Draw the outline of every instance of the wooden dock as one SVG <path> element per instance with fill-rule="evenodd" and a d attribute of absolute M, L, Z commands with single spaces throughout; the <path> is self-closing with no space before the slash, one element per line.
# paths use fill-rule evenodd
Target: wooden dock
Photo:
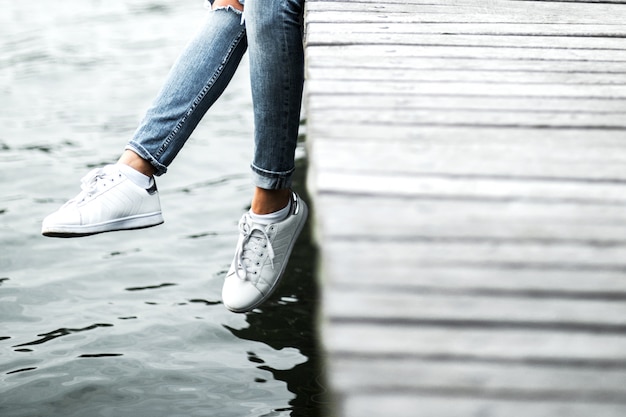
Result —
<path fill-rule="evenodd" d="M 320 280 L 323 294 L 320 326 L 336 417 L 419 416 L 593 417 L 626 416 L 626 1 L 422 0 L 307 0 L 306 20 L 307 87 L 306 96 L 309 185 L 315 211 L 315 232 L 320 251 Z"/>

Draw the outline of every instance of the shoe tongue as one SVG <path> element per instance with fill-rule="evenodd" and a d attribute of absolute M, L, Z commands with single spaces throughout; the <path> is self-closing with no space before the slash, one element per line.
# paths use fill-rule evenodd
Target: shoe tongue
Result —
<path fill-rule="evenodd" d="M 263 229 L 263 226 L 258 224 L 253 224 L 249 230 L 248 235 L 249 233 L 249 239 L 251 239 L 260 240 L 265 238 L 265 233 Z"/>

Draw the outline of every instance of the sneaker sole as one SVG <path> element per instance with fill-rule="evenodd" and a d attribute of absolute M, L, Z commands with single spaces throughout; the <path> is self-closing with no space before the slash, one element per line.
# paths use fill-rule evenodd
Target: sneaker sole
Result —
<path fill-rule="evenodd" d="M 43 226 L 41 234 L 47 237 L 68 238 L 80 237 L 115 231 L 130 230 L 134 230 L 152 227 L 165 223 L 161 213 L 150 214 L 137 216 L 133 216 L 93 225 L 57 225 L 50 227 Z"/>
<path fill-rule="evenodd" d="M 263 298 L 254 304 L 244 309 L 234 309 L 225 304 L 225 307 L 232 312 L 237 313 L 243 313 L 248 312 L 258 307 L 267 301 L 272 295 L 282 279 L 288 263 L 291 253 L 308 217 L 308 206 L 303 201 L 301 204 L 302 216 L 303 220 L 298 226 L 294 235 L 294 237 L 287 250 L 285 258 L 288 262 L 284 262 L 279 273 L 278 277 Z"/>

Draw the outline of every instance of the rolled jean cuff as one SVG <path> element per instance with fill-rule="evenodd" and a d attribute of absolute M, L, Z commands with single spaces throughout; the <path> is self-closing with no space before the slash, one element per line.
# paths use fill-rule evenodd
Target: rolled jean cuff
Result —
<path fill-rule="evenodd" d="M 285 172 L 274 172 L 263 170 L 251 164 L 253 184 L 260 188 L 272 190 L 290 188 L 291 186 L 293 173 L 295 168 Z"/>
<path fill-rule="evenodd" d="M 131 140 L 124 149 L 126 150 L 130 150 L 134 152 L 142 158 L 148 161 L 155 169 L 155 175 L 158 176 L 165 174 L 167 171 L 167 166 L 162 164 L 155 158 L 141 145 L 135 141 Z"/>

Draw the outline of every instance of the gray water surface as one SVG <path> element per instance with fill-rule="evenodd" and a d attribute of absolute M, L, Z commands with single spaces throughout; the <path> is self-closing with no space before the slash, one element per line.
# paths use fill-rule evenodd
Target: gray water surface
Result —
<path fill-rule="evenodd" d="M 92 0 L 66 0 L 60 2 L 0 0 L 0 229 L 0 416 L 13 416 L 321 416 L 323 384 L 314 324 L 317 298 L 313 274 L 316 254 L 306 229 L 295 250 L 285 280 L 270 303 L 249 314 L 229 313 L 220 302 L 221 285 L 233 255 L 239 218 L 249 203 L 251 188 L 248 165 L 252 154 L 252 113 L 246 60 L 218 104 L 211 110 L 165 176 L 158 179 L 165 225 L 139 231 L 112 233 L 77 239 L 51 239 L 40 236 L 41 219 L 79 191 L 79 179 L 91 168 L 115 161 L 161 84 L 171 64 L 204 15 L 202 1 Z M 296 188 L 303 191 L 305 161 L 300 147 Z"/>

